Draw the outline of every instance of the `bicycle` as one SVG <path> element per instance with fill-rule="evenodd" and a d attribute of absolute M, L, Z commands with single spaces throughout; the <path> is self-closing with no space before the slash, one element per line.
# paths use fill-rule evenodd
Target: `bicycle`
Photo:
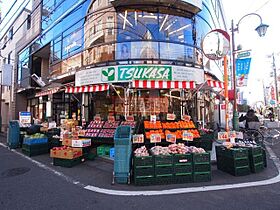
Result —
<path fill-rule="evenodd" d="M 254 129 L 244 128 L 240 128 L 240 132 L 244 133 L 243 134 L 243 139 L 239 139 L 239 141 L 252 144 L 264 146 L 264 137 L 261 131 L 259 130 L 261 129 Z"/>
<path fill-rule="evenodd" d="M 272 146 L 276 144 L 280 143 L 279 139 L 280 137 L 280 131 L 279 131 L 276 129 L 270 129 L 264 126 L 261 126 L 260 129 L 262 133 L 262 134 L 264 137 L 264 143 L 267 145 L 272 145 Z"/>

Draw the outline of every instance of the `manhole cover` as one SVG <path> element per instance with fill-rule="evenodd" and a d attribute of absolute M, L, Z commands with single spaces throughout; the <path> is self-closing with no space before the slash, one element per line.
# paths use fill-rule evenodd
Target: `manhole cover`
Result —
<path fill-rule="evenodd" d="M 30 172 L 30 168 L 24 167 L 18 167 L 20 168 L 15 168 L 9 169 L 1 173 L 1 177 L 4 178 L 16 176 L 21 175 L 28 172 L 29 170 Z"/>

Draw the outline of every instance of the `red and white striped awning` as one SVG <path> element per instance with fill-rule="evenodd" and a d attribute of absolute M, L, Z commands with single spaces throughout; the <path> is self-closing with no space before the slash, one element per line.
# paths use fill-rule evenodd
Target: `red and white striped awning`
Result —
<path fill-rule="evenodd" d="M 60 91 L 60 87 L 56 87 L 58 88 L 54 88 L 49 90 L 42 91 L 35 94 L 35 97 L 39 97 L 49 95 L 51 95 Z"/>
<path fill-rule="evenodd" d="M 132 83 L 132 87 L 135 88 L 143 88 L 160 89 L 174 89 L 172 88 L 179 89 L 194 89 L 196 84 L 195 83 L 194 81 L 156 81 L 138 80 L 134 80 Z"/>
<path fill-rule="evenodd" d="M 207 82 L 208 86 L 216 88 L 222 88 L 223 90 L 224 86 L 224 83 L 219 81 L 207 80 Z"/>
<path fill-rule="evenodd" d="M 77 93 L 94 92 L 105 91 L 109 89 L 109 84 L 98 84 L 96 85 L 92 85 L 76 87 L 70 86 L 72 87 L 66 87 L 65 89 L 65 93 Z"/>

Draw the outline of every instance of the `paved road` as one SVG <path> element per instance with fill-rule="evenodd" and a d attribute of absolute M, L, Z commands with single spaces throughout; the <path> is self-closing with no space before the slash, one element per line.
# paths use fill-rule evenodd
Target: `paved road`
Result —
<path fill-rule="evenodd" d="M 133 209 L 155 209 L 153 210 L 161 209 L 165 210 L 176 209 L 204 209 L 211 210 L 224 209 L 228 210 L 232 209 L 265 210 L 280 210 L 280 183 L 267 186 L 206 192 L 161 196 L 137 196 L 133 197 L 115 196 L 109 196 L 88 191 L 79 186 L 73 184 L 64 180 L 50 172 L 41 168 L 24 158 L 0 146 L 0 210 L 13 209 L 27 210 L 34 209 L 94 209 L 98 210 L 109 209 L 116 209 L 120 210 Z M 280 146 L 276 145 L 273 149 L 280 154 Z"/>

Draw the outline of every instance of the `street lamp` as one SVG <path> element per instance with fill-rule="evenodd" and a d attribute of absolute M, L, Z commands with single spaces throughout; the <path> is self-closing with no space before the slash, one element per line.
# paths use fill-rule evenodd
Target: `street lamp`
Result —
<path fill-rule="evenodd" d="M 234 26 L 234 23 L 232 19 L 231 25 L 232 43 L 232 59 L 233 65 L 232 63 L 233 71 L 233 85 L 234 97 L 233 116 L 233 129 L 235 130 L 239 130 L 239 118 L 237 108 L 236 86 L 236 62 L 235 55 L 237 50 L 235 50 L 235 46 L 234 33 L 239 31 L 239 25 L 240 23 L 245 17 L 253 15 L 258 16 L 260 19 L 260 24 L 255 30 L 259 33 L 257 34 L 261 37 L 265 36 L 267 29 L 269 26 L 265 24 L 262 23 L 262 19 L 261 16 L 255 13 L 251 13 L 244 15 L 238 22 L 235 28 Z"/>

